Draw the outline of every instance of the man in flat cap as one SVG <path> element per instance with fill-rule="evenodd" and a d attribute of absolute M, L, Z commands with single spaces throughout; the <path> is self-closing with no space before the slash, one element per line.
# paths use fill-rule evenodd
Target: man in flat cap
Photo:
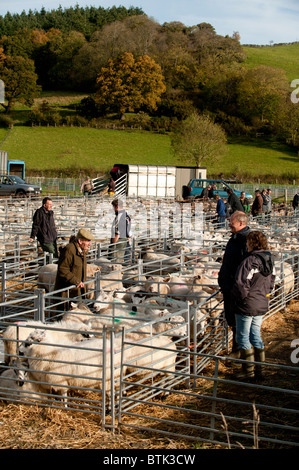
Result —
<path fill-rule="evenodd" d="M 64 288 L 74 286 L 70 289 L 57 294 L 64 298 L 71 298 L 85 295 L 87 290 L 85 285 L 87 265 L 86 255 L 91 245 L 91 241 L 94 240 L 94 236 L 86 228 L 81 228 L 76 235 L 71 237 L 68 244 L 60 250 L 56 280 L 54 290 L 59 290 Z"/>

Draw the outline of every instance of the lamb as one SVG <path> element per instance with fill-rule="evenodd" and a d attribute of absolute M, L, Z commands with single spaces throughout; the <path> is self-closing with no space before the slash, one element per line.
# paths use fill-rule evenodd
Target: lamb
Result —
<path fill-rule="evenodd" d="M 61 343 L 68 340 L 79 341 L 91 335 L 90 331 L 91 325 L 82 323 L 78 323 L 62 320 L 53 324 L 47 324 L 39 321 L 30 320 L 23 322 L 17 322 L 7 327 L 4 331 L 2 335 L 4 347 L 4 361 L 6 365 L 10 364 L 13 359 L 17 354 L 17 343 L 26 340 L 32 331 L 38 328 L 44 328 L 46 327 L 51 328 L 51 332 L 49 329 L 49 337 L 51 334 L 51 341 L 54 343 Z M 71 331 L 65 331 L 67 330 L 73 330 Z"/>

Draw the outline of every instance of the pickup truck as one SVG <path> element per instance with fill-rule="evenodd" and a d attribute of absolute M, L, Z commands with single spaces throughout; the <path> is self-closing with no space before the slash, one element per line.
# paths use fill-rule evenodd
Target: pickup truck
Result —
<path fill-rule="evenodd" d="M 226 189 L 231 188 L 237 196 L 240 197 L 241 191 L 236 190 L 230 187 L 229 184 L 222 180 L 200 179 L 191 179 L 188 184 L 182 188 L 182 195 L 184 199 L 192 198 L 194 199 L 198 199 L 202 197 L 203 189 L 210 185 L 214 187 L 213 196 L 217 194 L 222 198 L 227 197 L 227 193 Z M 245 197 L 252 203 L 253 197 L 250 193 L 245 193 Z"/>

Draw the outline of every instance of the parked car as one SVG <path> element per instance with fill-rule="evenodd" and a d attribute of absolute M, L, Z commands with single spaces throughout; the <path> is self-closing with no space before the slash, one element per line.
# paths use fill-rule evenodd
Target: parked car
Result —
<path fill-rule="evenodd" d="M 227 197 L 227 193 L 226 189 L 231 188 L 237 196 L 240 197 L 241 191 L 236 190 L 232 188 L 229 184 L 222 180 L 200 179 L 191 179 L 187 185 L 183 186 L 182 191 L 182 195 L 184 199 L 193 198 L 197 199 L 202 197 L 203 189 L 210 185 L 215 185 L 215 188 L 213 192 L 214 197 L 217 193 L 221 197 Z M 245 197 L 252 203 L 253 197 L 250 193 L 245 193 Z"/>
<path fill-rule="evenodd" d="M 0 196 L 10 196 L 10 195 L 18 197 L 27 197 L 30 195 L 40 195 L 42 192 L 42 188 L 37 185 L 27 184 L 23 179 L 16 175 L 0 175 Z"/>

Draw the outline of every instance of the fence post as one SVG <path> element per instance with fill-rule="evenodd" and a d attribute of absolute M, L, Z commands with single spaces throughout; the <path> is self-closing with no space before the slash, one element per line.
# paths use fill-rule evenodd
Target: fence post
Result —
<path fill-rule="evenodd" d="M 97 272 L 95 272 L 95 276 L 94 287 L 95 293 L 94 291 L 95 301 L 100 293 L 100 271 Z"/>
<path fill-rule="evenodd" d="M 1 303 L 4 303 L 6 298 L 6 292 L 5 294 L 6 288 L 6 264 L 7 263 L 3 262 L 1 264 L 1 277 L 2 275 L 1 284 Z M 1 316 L 4 316 L 5 312 L 5 307 L 3 304 L 1 307 Z"/>
<path fill-rule="evenodd" d="M 215 422 L 216 404 L 217 393 L 218 377 L 219 363 L 219 359 L 215 357 L 215 362 L 214 381 L 213 388 L 212 403 L 211 416 L 210 429 L 211 427 L 210 436 L 210 440 L 213 441 L 214 439 Z"/>
<path fill-rule="evenodd" d="M 143 273 L 143 261 L 142 259 L 138 259 L 138 281 L 142 281 L 141 280 Z"/>
<path fill-rule="evenodd" d="M 46 290 L 37 288 L 38 289 L 34 289 L 34 295 L 35 293 L 36 297 L 34 300 L 34 320 L 44 322 L 45 320 L 45 299 L 44 295 Z"/>

